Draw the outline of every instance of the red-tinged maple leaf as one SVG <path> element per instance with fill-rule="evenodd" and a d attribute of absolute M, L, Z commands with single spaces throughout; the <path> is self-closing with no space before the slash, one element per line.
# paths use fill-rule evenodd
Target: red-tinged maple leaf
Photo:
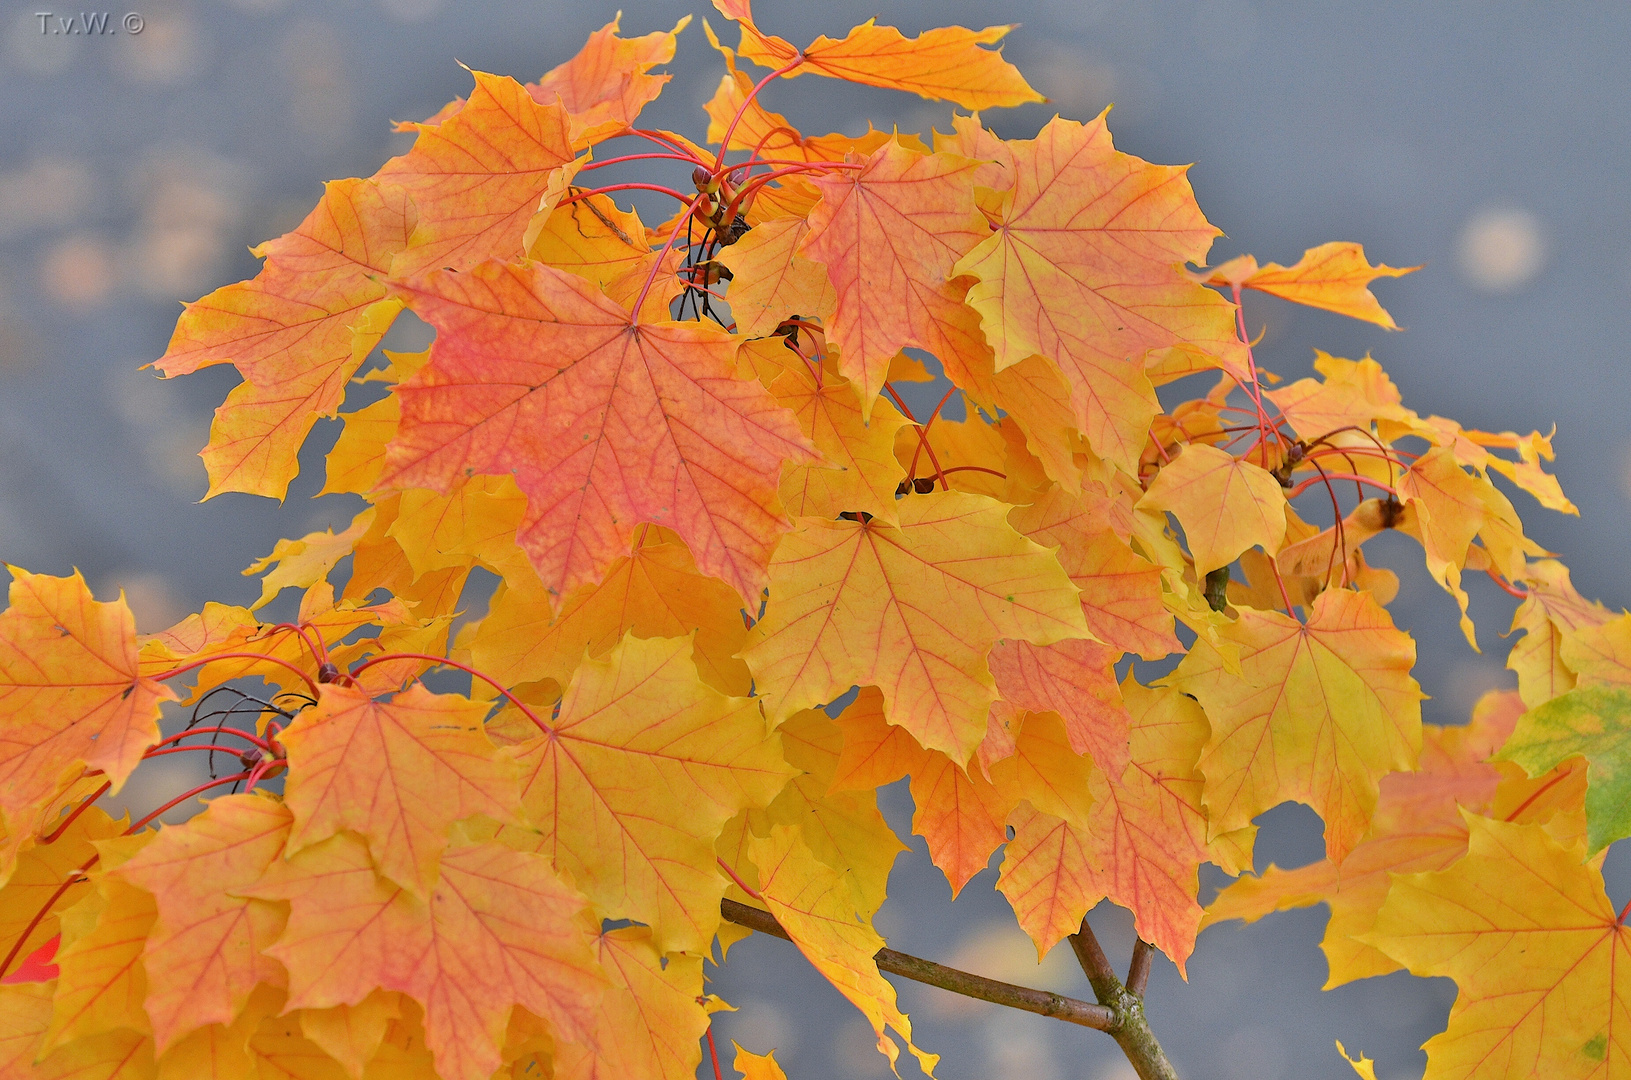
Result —
<path fill-rule="evenodd" d="M 764 807 L 792 776 L 753 699 L 727 697 L 698 680 L 688 638 L 645 639 L 626 637 L 602 659 L 585 659 L 578 667 L 548 733 L 508 749 L 522 767 L 524 808 L 540 833 L 508 829 L 505 840 L 543 852 L 588 895 L 605 918 L 632 918 L 652 927 L 656 946 L 666 952 L 705 950 L 716 928 L 725 884 L 715 865 L 714 842 L 728 820 L 745 807 Z M 652 792 L 664 793 L 660 809 L 653 805 Z"/>
<path fill-rule="evenodd" d="M 1005 505 L 975 494 L 940 492 L 902 499 L 898 528 L 875 521 L 805 519 L 783 541 L 772 564 L 769 605 L 743 653 L 774 721 L 834 699 L 855 684 L 880 686 L 893 723 L 903 726 L 927 748 L 945 751 L 954 761 L 967 762 L 984 736 L 987 710 L 997 693 L 984 657 L 1000 637 L 1018 638 L 1041 644 L 1086 635 L 1077 594 L 1051 554 L 1014 531 L 1004 519 Z"/>
<path fill-rule="evenodd" d="M 1021 641 L 1000 641 L 987 658 L 1002 701 L 1020 710 L 1039 713 L 1054 712 L 1062 719 L 1072 752 L 1091 755 L 1095 763 L 1113 776 L 1119 773 L 1126 760 L 1130 719 L 1114 674 L 1114 665 L 1120 657 L 1119 651 L 1088 640 L 1069 640 L 1042 647 Z"/>
<path fill-rule="evenodd" d="M 501 1064 L 505 1025 L 515 1005 L 547 1020 L 557 1040 L 582 1042 L 590 1037 L 605 980 L 592 953 L 582 897 L 559 880 L 544 858 L 489 841 L 472 842 L 456 829 L 451 847 L 443 854 L 437 887 L 423 901 L 378 876 L 362 842 L 344 832 L 288 860 L 254 886 L 254 895 L 289 901 L 288 929 L 269 951 L 289 972 L 289 1008 L 321 1008 L 360 1003 L 378 988 L 403 992 L 424 1008 L 426 1041 L 435 1057 L 437 1073 L 452 1080 L 487 1080 Z"/>
<path fill-rule="evenodd" d="M 703 973 L 701 956 L 663 955 L 654 948 L 648 927 L 627 927 L 602 933 L 595 942 L 599 962 L 612 982 L 601 999 L 593 1041 L 556 1045 L 555 1076 L 561 1080 L 621 1080 L 637 1077 L 653 1080 L 694 1080 L 701 1057 L 701 1039 L 710 1022 L 702 1005 Z"/>
<path fill-rule="evenodd" d="M 672 528 L 687 545 L 703 573 L 722 578 L 746 598 L 760 595 L 771 550 L 787 525 L 774 495 L 783 461 L 810 461 L 813 455 L 790 417 L 758 383 L 740 378 L 734 368 L 735 339 L 720 331 L 677 323 L 630 324 L 629 315 L 583 279 L 545 266 L 488 262 L 462 274 L 435 272 L 399 289 L 415 311 L 439 330 L 429 364 L 392 391 L 401 399 L 401 427 L 389 447 L 382 485 L 448 491 L 462 475 L 513 473 L 529 504 L 518 538 L 546 586 L 560 598 L 602 577 L 617 557 L 629 554 L 634 531 L 643 520 Z"/>
<path fill-rule="evenodd" d="M 454 822 L 479 814 L 499 822 L 520 823 L 518 774 L 513 761 L 499 755 L 481 726 L 491 705 L 452 694 L 433 694 L 416 684 L 388 701 L 376 701 L 364 690 L 334 685 L 320 686 L 317 706 L 301 712 L 278 737 L 287 749 L 290 773 L 284 800 L 294 818 L 287 847 L 291 855 L 346 829 L 365 840 L 381 875 L 423 897 L 435 882 L 438 862 Z"/>
<path fill-rule="evenodd" d="M 9 877 L 22 848 L 34 839 L 34 829 L 51 824 L 38 819 L 63 784 L 87 768 L 105 771 L 114 792 L 118 791 L 159 736 L 160 705 L 178 697 L 169 687 L 138 671 L 138 648 L 133 617 L 123 598 L 112 602 L 96 602 L 81 576 L 51 577 L 8 566 L 12 577 L 7 610 L 0 614 L 0 713 L 6 717 L 0 735 L 0 882 Z"/>
<path fill-rule="evenodd" d="M 1203 443 L 1190 443 L 1171 464 L 1158 471 L 1138 505 L 1142 509 L 1172 511 L 1180 522 L 1191 553 L 1197 578 L 1230 564 L 1247 549 L 1260 545 L 1268 555 L 1277 553 L 1286 531 L 1286 496 L 1277 480 L 1265 469 L 1248 461 L 1237 460 L 1226 451 Z"/>
<path fill-rule="evenodd" d="M 909 91 L 930 99 L 948 100 L 971 110 L 1024 104 L 1047 100 L 1028 85 L 1023 76 L 996 51 L 979 48 L 1000 41 L 1012 27 L 994 26 L 975 31 L 959 27 L 937 28 L 907 40 L 895 27 L 878 27 L 873 19 L 855 27 L 841 41 L 822 36 L 801 50 L 779 37 L 763 34 L 754 24 L 748 0 L 715 0 L 714 7 L 742 28 L 741 56 L 755 63 L 774 69 L 795 65 L 783 75 L 789 78 L 808 72 L 872 86 Z"/>
<path fill-rule="evenodd" d="M 1106 897 L 1132 911 L 1140 938 L 1155 944 L 1183 970 L 1201 924 L 1201 910 L 1195 901 L 1200 862 L 1249 863 L 1250 836 L 1233 838 L 1229 847 L 1220 849 L 1208 845 L 1206 815 L 1200 804 L 1201 780 L 1194 766 L 1209 729 L 1198 704 L 1174 690 L 1144 688 L 1129 678 L 1121 688 L 1131 712 L 1130 743 L 1119 764 L 1095 768 L 1090 789 L 1092 808 L 1085 826 L 1039 810 L 1021 809 L 1011 819 L 1015 832 L 1007 847 L 998 883 L 1041 954 L 1078 928 L 1085 913 Z"/>
<path fill-rule="evenodd" d="M 1342 314 L 1395 330 L 1399 328 L 1389 313 L 1382 307 L 1368 287 L 1378 277 L 1400 277 L 1422 267 L 1399 268 L 1369 264 L 1359 243 L 1331 242 L 1306 250 L 1302 258 L 1290 268 L 1274 263 L 1259 267 L 1254 257 L 1245 254 L 1216 268 L 1195 275 L 1209 284 L 1257 289 L 1286 300 Z"/>
<path fill-rule="evenodd" d="M 845 873 L 819 862 L 792 827 L 775 825 L 767 838 L 749 840 L 748 853 L 758 870 L 761 899 L 812 965 L 865 1015 L 877 1036 L 878 1048 L 894 1068 L 900 1049 L 884 1030 L 891 1027 L 904 1038 L 926 1074 L 932 1075 L 939 1056 L 924 1052 L 913 1044 L 910 1020 L 897 1006 L 894 987 L 882 978 L 872 957 L 885 943 L 869 922 L 856 917 L 854 895 Z"/>
<path fill-rule="evenodd" d="M 659 31 L 626 40 L 618 35 L 621 12 L 612 21 L 591 34 L 583 49 L 572 59 L 550 70 L 539 81 L 525 87 L 541 104 L 559 103 L 571 118 L 571 144 L 578 150 L 628 129 L 644 106 L 657 98 L 671 76 L 649 74 L 650 69 L 673 60 L 677 35 L 690 24 L 692 16 L 684 15 L 671 31 Z"/>
<path fill-rule="evenodd" d="M 419 135 L 410 153 L 390 159 L 375 176 L 376 181 L 404 189 L 420 212 L 407 248 L 396 256 L 390 271 L 400 278 L 433 267 L 467 268 L 489 258 L 515 258 L 525 250 L 527 229 L 536 215 L 548 209 L 544 198 L 562 194 L 573 156 L 567 111 L 558 104 L 539 105 L 521 84 L 507 77 L 473 71 L 476 86 L 465 106 L 441 123 L 412 125 Z"/>
<path fill-rule="evenodd" d="M 256 279 L 225 287 L 186 307 L 164 356 L 153 364 L 169 378 L 220 363 L 234 363 L 245 379 L 217 412 L 211 440 L 203 455 L 211 476 L 211 496 L 231 489 L 281 498 L 298 470 L 297 452 L 318 417 L 336 414 L 347 383 L 389 327 L 401 304 L 387 299 L 381 277 L 389 271 L 393 257 L 405 248 L 416 221 L 414 206 L 402 191 L 367 180 L 331 181 L 316 208 L 296 230 L 255 249 L 268 260 Z"/>
<path fill-rule="evenodd" d="M 966 366 L 976 366 L 985 348 L 975 315 L 962 302 L 962 289 L 951 283 L 953 264 L 989 234 L 989 227 L 974 203 L 974 161 L 946 154 L 922 154 L 891 140 L 869 156 L 861 167 L 813 179 L 822 199 L 811 212 L 801 253 L 825 265 L 836 294 L 835 314 L 827 336 L 839 347 L 843 373 L 860 389 L 865 417 L 884 383 L 889 364 L 900 349 L 911 344 L 941 356 L 969 354 Z"/>
<path fill-rule="evenodd" d="M 286 841 L 291 817 L 280 802 L 251 793 L 214 799 L 201 814 L 180 825 L 166 826 L 159 835 L 114 872 L 117 878 L 154 896 L 159 916 L 141 954 L 149 985 L 144 1007 L 151 1021 L 155 1046 L 161 1054 L 181 1037 L 208 1024 L 232 1024 L 258 984 L 283 985 L 286 976 L 279 964 L 262 953 L 283 931 L 284 917 L 279 904 L 249 898 L 249 891 L 280 857 Z"/>
<path fill-rule="evenodd" d="M 1156 660 L 1181 648 L 1173 632 L 1173 618 L 1163 602 L 1160 568 L 1131 549 L 1117 524 L 1118 511 L 1111 498 L 1089 486 L 1075 497 L 1059 486 L 1048 489 L 1035 503 L 1010 510 L 1009 519 L 1015 528 L 1045 546 L 1058 547 L 1056 554 L 1067 574 L 1080 589 L 1084 616 L 1095 638 L 1120 650 Z"/>
<path fill-rule="evenodd" d="M 1421 975 L 1453 977 L 1459 992 L 1445 1031 L 1427 1041 L 1427 1080 L 1488 1080 L 1537 1076 L 1607 1080 L 1631 1070 L 1631 1048 L 1624 1031 L 1631 1005 L 1631 929 L 1621 924 L 1605 892 L 1601 870 L 1582 862 L 1581 851 L 1562 847 L 1539 826 L 1499 822 L 1464 812 L 1469 835 L 1467 856 L 1444 871 L 1397 876 L 1372 931 L 1361 938 Z"/>
<path fill-rule="evenodd" d="M 1210 816 L 1212 837 L 1247 826 L 1256 815 L 1289 798 L 1308 804 L 1324 819 L 1327 856 L 1339 863 L 1363 837 L 1376 803 L 1378 779 L 1390 771 L 1414 768 L 1420 744 L 1420 689 L 1409 673 L 1415 659 L 1415 644 L 1367 594 L 1339 589 L 1319 594 L 1306 625 L 1282 613 L 1248 609 L 1218 631 L 1221 640 L 1239 647 L 1239 674 L 1232 674 L 1222 655 L 1202 637 L 1171 676 L 1171 685 L 1198 698 L 1213 729 L 1198 765 L 1206 780 L 1203 799 Z"/>
<path fill-rule="evenodd" d="M 1232 305 L 1187 277 L 1181 266 L 1187 261 L 1202 261 L 1217 231 L 1201 214 L 1182 167 L 1156 166 L 1114 149 L 1102 115 L 1089 125 L 1054 118 L 1034 140 L 1011 142 L 1016 181 L 1004 195 L 1003 225 L 960 259 L 952 273 L 976 277 L 966 302 L 979 313 L 999 371 L 1038 353 L 1055 362 L 1069 381 L 1078 425 L 1097 454 L 1132 473 L 1147 438 L 1149 421 L 1160 411 L 1144 367 L 1148 351 L 1178 348 L 1203 351 L 1217 365 L 1247 379 L 1244 352 L 1236 337 Z"/>

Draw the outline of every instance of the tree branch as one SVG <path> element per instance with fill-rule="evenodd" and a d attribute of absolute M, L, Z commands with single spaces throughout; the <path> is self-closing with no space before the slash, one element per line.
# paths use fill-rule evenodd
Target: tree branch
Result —
<path fill-rule="evenodd" d="M 1144 1012 L 1142 995 L 1123 986 L 1102 950 L 1085 916 L 1079 930 L 1070 936 L 1070 943 L 1100 1002 L 1115 1014 L 1116 1024 L 1107 1030 L 1120 1046 L 1141 1080 L 1178 1080 L 1178 1075 L 1149 1028 Z M 1152 958 L 1150 947 L 1140 939 L 1135 947 L 1128 982 L 1142 989 L 1147 980 Z"/>
<path fill-rule="evenodd" d="M 1144 996 L 1152 966 L 1154 948 L 1140 937 L 1135 943 L 1129 968 L 1126 987 L 1132 993 L 1140 998 Z"/>
<path fill-rule="evenodd" d="M 966 996 L 1050 1017 L 1102 1031 L 1112 1031 L 1117 1019 L 1112 1009 L 1056 994 L 989 979 L 884 947 L 873 956 L 879 969 Z M 791 941 L 791 937 L 771 913 L 725 898 L 721 903 L 721 914 L 726 920 L 759 932 Z"/>

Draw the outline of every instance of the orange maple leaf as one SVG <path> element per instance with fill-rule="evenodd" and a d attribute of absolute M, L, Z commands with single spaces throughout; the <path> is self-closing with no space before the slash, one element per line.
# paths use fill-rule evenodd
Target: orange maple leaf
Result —
<path fill-rule="evenodd" d="M 1034 140 L 1010 142 L 1016 180 L 1003 196 L 1003 223 L 957 262 L 951 273 L 976 277 L 966 302 L 979 313 L 999 371 L 1039 353 L 1056 363 L 1070 384 L 1078 425 L 1098 455 L 1132 473 L 1147 439 L 1149 422 L 1160 410 L 1144 366 L 1149 351 L 1178 348 L 1205 353 L 1213 364 L 1248 379 L 1243 348 L 1236 337 L 1232 305 L 1184 274 L 1185 261 L 1201 261 L 1218 231 L 1200 214 L 1183 167 L 1156 166 L 1114 149 L 1102 115 L 1087 126 L 1055 117 Z"/>
<path fill-rule="evenodd" d="M 1378 779 L 1389 771 L 1414 768 L 1420 744 L 1420 689 L 1409 673 L 1415 659 L 1415 642 L 1394 626 L 1386 611 L 1365 593 L 1337 589 L 1318 595 L 1306 625 L 1280 612 L 1244 609 L 1237 620 L 1219 629 L 1220 640 L 1240 647 L 1239 674 L 1231 674 L 1221 654 L 1202 636 L 1171 676 L 1171 684 L 1199 699 L 1213 728 L 1200 762 L 1211 837 L 1245 827 L 1258 814 L 1289 798 L 1307 803 L 1324 819 L 1327 856 L 1340 863 L 1364 835 L 1376 803 Z"/>
<path fill-rule="evenodd" d="M 969 109 L 1019 105 L 1047 100 L 1028 85 L 1021 74 L 997 52 L 978 47 L 1000 41 L 1012 27 L 994 26 L 978 31 L 955 27 L 933 29 L 907 40 L 893 27 L 875 25 L 875 19 L 856 26 L 841 41 L 822 36 L 801 50 L 778 37 L 761 33 L 753 22 L 749 0 L 714 0 L 714 7 L 742 28 L 741 56 L 760 65 L 777 69 L 792 66 L 783 76 L 789 78 L 808 72 L 872 86 L 909 91 L 930 99 L 948 100 Z"/>
<path fill-rule="evenodd" d="M 388 701 L 375 701 L 365 689 L 320 685 L 317 706 L 300 713 L 278 737 L 287 750 L 290 773 L 284 799 L 293 817 L 287 848 L 291 855 L 346 829 L 365 840 L 381 875 L 422 897 L 436 881 L 438 863 L 454 822 L 479 814 L 498 822 L 520 823 L 518 773 L 512 761 L 500 755 L 481 727 L 490 705 L 455 695 L 433 694 L 417 683 Z"/>
<path fill-rule="evenodd" d="M 210 1024 L 230 1024 L 238 1017 L 258 984 L 282 985 L 286 976 L 277 962 L 263 953 L 284 929 L 284 915 L 278 904 L 250 897 L 252 888 L 279 859 L 288 835 L 290 815 L 280 802 L 251 793 L 213 799 L 202 813 L 181 825 L 169 826 L 115 871 L 114 876 L 154 896 L 158 916 L 141 954 L 149 985 L 144 1007 L 151 1022 L 155 1047 L 160 1054 L 184 1036 Z"/>
<path fill-rule="evenodd" d="M 557 1041 L 584 1041 L 590 1038 L 605 979 L 592 953 L 582 897 L 560 881 L 543 857 L 512 849 L 493 841 L 473 842 L 456 826 L 451 845 L 442 857 L 438 886 L 423 900 L 379 877 L 362 842 L 344 832 L 293 857 L 250 888 L 255 896 L 289 901 L 288 930 L 265 951 L 288 969 L 289 1008 L 319 1008 L 359 1004 L 378 988 L 401 991 L 424 1007 L 425 1040 L 435 1057 L 437 1075 L 455 1080 L 488 1080 L 501 1064 L 506 1021 L 516 1005 L 547 1021 Z"/>
<path fill-rule="evenodd" d="M 870 416 L 870 404 L 882 388 L 890 362 L 903 346 L 916 345 L 944 358 L 945 354 L 982 354 L 985 348 L 975 314 L 962 304 L 962 289 L 951 282 L 954 264 L 989 234 L 989 227 L 975 205 L 973 179 L 978 163 L 948 154 L 924 154 L 891 141 L 874 151 L 859 168 L 812 179 L 822 198 L 809 215 L 809 228 L 800 253 L 825 265 L 836 294 L 836 308 L 828 336 L 839 347 L 843 373 L 857 385 L 863 400 L 863 416 Z"/>
<path fill-rule="evenodd" d="M 1274 263 L 1259 267 L 1254 257 L 1245 254 L 1214 269 L 1196 275 L 1211 284 L 1257 289 L 1283 299 L 1353 317 L 1395 330 L 1400 329 L 1367 286 L 1378 277 L 1397 277 L 1421 269 L 1369 265 L 1360 244 L 1349 242 L 1331 242 L 1306 250 L 1302 258 L 1290 268 Z"/>
<path fill-rule="evenodd" d="M 440 331 L 428 365 L 392 391 L 401 400 L 402 422 L 388 450 L 382 485 L 447 490 L 469 473 L 513 473 L 529 504 L 518 539 L 547 587 L 560 598 L 602 577 L 618 556 L 629 554 L 634 531 L 642 521 L 666 525 L 685 541 L 703 572 L 722 578 L 746 598 L 760 594 L 771 549 L 787 524 L 774 495 L 782 463 L 813 457 L 790 417 L 757 383 L 739 378 L 733 365 L 736 340 L 719 330 L 668 322 L 631 325 L 628 314 L 582 278 L 539 264 L 508 264 L 492 261 L 460 274 L 439 271 L 397 288 L 415 311 Z"/>
<path fill-rule="evenodd" d="M 210 442 L 203 455 L 211 477 L 210 496 L 230 489 L 281 498 L 298 470 L 297 452 L 318 417 L 336 414 L 347 383 L 390 325 L 401 303 L 388 299 L 381 280 L 415 228 L 415 207 L 401 190 L 368 180 L 330 181 L 318 205 L 297 229 L 254 250 L 268 261 L 256 279 L 224 287 L 185 307 L 165 353 L 154 365 L 169 378 L 220 363 L 233 363 L 246 379 L 217 411 Z"/>
<path fill-rule="evenodd" d="M 660 31 L 629 39 L 618 37 L 621 12 L 613 20 L 591 34 L 583 49 L 572 59 L 554 68 L 526 88 L 542 105 L 558 101 L 571 118 L 571 144 L 578 150 L 628 129 L 645 105 L 658 98 L 671 76 L 649 74 L 650 69 L 673 60 L 677 35 L 690 23 L 692 15 L 683 16 L 671 31 Z"/>
<path fill-rule="evenodd" d="M 835 698 L 855 684 L 880 686 L 892 721 L 908 730 L 927 748 L 945 751 L 954 761 L 967 762 L 986 732 L 986 712 L 997 693 L 984 657 L 1000 637 L 1022 638 L 1040 644 L 1087 634 L 1076 592 L 1051 554 L 1014 531 L 1004 520 L 1004 504 L 960 491 L 910 496 L 899 503 L 900 524 L 806 518 L 782 542 L 771 565 L 770 603 L 743 653 L 774 721 Z"/>
<path fill-rule="evenodd" d="M 419 215 L 407 248 L 396 255 L 390 271 L 399 278 L 434 267 L 468 268 L 490 257 L 515 258 L 526 249 L 528 226 L 563 192 L 573 158 L 566 110 L 558 104 L 540 105 L 514 79 L 472 71 L 477 86 L 463 108 L 441 123 L 408 125 L 419 134 L 409 153 L 391 159 L 374 176 L 379 182 L 400 187 L 413 199 Z"/>
<path fill-rule="evenodd" d="M 8 878 L 23 847 L 31 842 L 61 785 L 87 768 L 102 770 L 117 792 L 158 738 L 161 704 L 178 699 L 170 688 L 138 671 L 138 650 L 133 617 L 124 600 L 97 602 L 77 571 L 71 578 L 36 575 L 8 565 L 12 578 L 7 609 L 0 616 L 0 711 L 6 718 L 0 741 L 0 882 Z"/>

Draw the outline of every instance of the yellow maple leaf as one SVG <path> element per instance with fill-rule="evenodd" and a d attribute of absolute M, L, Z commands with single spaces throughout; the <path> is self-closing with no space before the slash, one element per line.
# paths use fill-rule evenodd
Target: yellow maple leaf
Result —
<path fill-rule="evenodd" d="M 886 943 L 867 921 L 857 917 L 853 892 L 845 874 L 817 860 L 792 827 L 777 825 L 768 837 L 749 840 L 748 853 L 759 872 L 761 899 L 812 965 L 865 1015 L 877 1036 L 879 1049 L 893 1066 L 900 1052 L 896 1042 L 886 1034 L 886 1026 L 902 1035 L 926 1074 L 932 1075 L 939 1056 L 924 1052 L 913 1044 L 910 1020 L 897 1006 L 894 987 L 881 976 L 872 956 Z"/>
<path fill-rule="evenodd" d="M 1516 1080 L 1520 1077 L 1611 1078 L 1631 1068 L 1631 1048 L 1622 1032 L 1631 994 L 1631 929 L 1623 926 L 1605 892 L 1600 870 L 1582 862 L 1583 851 L 1562 847 L 1538 825 L 1508 824 L 1464 812 L 1469 835 L 1467 856 L 1446 870 L 1396 877 L 1372 931 L 1360 939 L 1389 954 L 1419 976 L 1449 976 L 1460 990 L 1445 1031 L 1427 1040 L 1427 1080 Z"/>
<path fill-rule="evenodd" d="M 1280 612 L 1246 610 L 1219 631 L 1221 639 L 1240 647 L 1240 674 L 1231 674 L 1219 650 L 1199 639 L 1171 677 L 1171 685 L 1199 699 L 1213 730 L 1198 764 L 1205 779 L 1203 801 L 1210 816 L 1210 837 L 1244 827 L 1258 814 L 1289 798 L 1309 804 L 1324 819 L 1327 855 L 1339 863 L 1363 837 L 1376 803 L 1378 779 L 1389 771 L 1414 768 L 1420 745 L 1420 689 L 1409 673 L 1415 658 L 1415 644 L 1366 593 L 1330 589 L 1317 597 L 1306 625 Z"/>
<path fill-rule="evenodd" d="M 875 521 L 805 519 L 783 540 L 771 563 L 770 603 L 743 653 L 774 721 L 833 699 L 855 684 L 881 686 L 892 722 L 905 727 L 927 748 L 943 750 L 958 762 L 967 761 L 985 734 L 987 709 L 997 694 L 984 656 L 1000 637 L 1015 637 L 1042 644 L 1087 634 L 1076 592 L 1051 554 L 1013 530 L 1005 520 L 1005 505 L 963 492 L 938 492 L 902 500 L 898 528 Z"/>
<path fill-rule="evenodd" d="M 1185 447 L 1174 462 L 1158 471 L 1138 507 L 1173 512 L 1183 527 L 1198 578 L 1233 562 L 1243 551 L 1259 545 L 1270 555 L 1277 553 L 1285 535 L 1286 496 L 1279 483 L 1266 470 L 1250 461 L 1238 460 L 1224 450 L 1202 443 L 1193 443 Z"/>
<path fill-rule="evenodd" d="M 522 767 L 524 808 L 538 831 L 506 830 L 505 841 L 543 852 L 588 895 L 606 918 L 633 918 L 652 927 L 656 946 L 664 951 L 705 951 L 717 925 L 724 881 L 716 865 L 713 844 L 727 821 L 745 806 L 765 806 L 792 776 L 753 699 L 727 697 L 698 680 L 687 638 L 643 639 L 627 636 L 603 658 L 585 659 L 576 671 L 547 734 L 506 749 Z M 661 813 L 653 813 L 652 791 L 665 793 Z"/>

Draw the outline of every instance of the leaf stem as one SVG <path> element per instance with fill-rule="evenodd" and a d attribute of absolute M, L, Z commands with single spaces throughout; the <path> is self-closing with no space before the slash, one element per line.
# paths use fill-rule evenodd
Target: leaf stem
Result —
<path fill-rule="evenodd" d="M 723 1080 L 721 1067 L 717 1051 L 711 1023 L 706 1032 L 706 1039 L 715 1080 Z"/>
<path fill-rule="evenodd" d="M 154 677 L 158 681 L 164 681 L 191 670 L 219 660 L 230 659 L 250 659 L 262 661 L 286 668 L 298 676 L 304 681 L 315 697 L 317 693 L 317 683 L 299 667 L 291 662 L 268 654 L 248 652 L 226 652 L 215 654 L 193 661 Z"/>
<path fill-rule="evenodd" d="M 1133 992 L 1119 981 L 1084 915 L 1079 931 L 1070 936 L 1069 941 L 1103 1008 L 1107 1007 L 1114 1017 L 1112 1026 L 1106 1029 L 1115 1039 L 1141 1080 L 1178 1080 L 1178 1075 L 1154 1036 L 1145 1017 L 1142 994 Z M 1135 947 L 1129 982 L 1143 969 L 1141 980 L 1147 980 L 1149 960 L 1147 952 L 1141 966 L 1138 946 L 1149 948 L 1141 939 Z"/>
<path fill-rule="evenodd" d="M 725 131 L 712 170 L 716 175 L 720 173 L 724 164 L 724 157 L 729 147 L 736 128 L 760 91 L 771 82 L 804 63 L 802 51 L 794 60 L 765 76 L 745 95 L 744 100 Z"/>
<path fill-rule="evenodd" d="M 962 995 L 1050 1017 L 1097 1030 L 1110 1031 L 1116 1019 L 1111 1009 L 1050 992 L 1023 987 L 986 978 L 884 947 L 873 958 L 879 969 Z M 727 920 L 758 932 L 792 941 L 791 937 L 770 913 L 725 898 L 721 903 L 721 914 Z"/>
<path fill-rule="evenodd" d="M 86 810 L 111 789 L 111 781 L 106 781 L 93 793 L 84 799 L 53 831 L 39 839 L 39 844 L 47 844 L 54 843 Z"/>

